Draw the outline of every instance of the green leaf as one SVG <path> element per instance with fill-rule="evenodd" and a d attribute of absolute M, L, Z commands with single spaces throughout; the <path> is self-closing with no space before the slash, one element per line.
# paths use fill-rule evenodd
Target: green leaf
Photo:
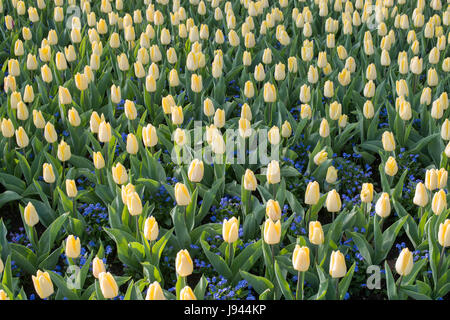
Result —
<path fill-rule="evenodd" d="M 0 194 L 0 208 L 4 206 L 6 203 L 18 200 L 22 198 L 23 197 L 13 191 L 7 190 Z"/>
<path fill-rule="evenodd" d="M 206 236 L 206 232 L 204 232 L 200 240 L 200 243 L 205 254 L 212 265 L 217 272 L 224 277 L 229 280 L 231 280 L 233 275 L 230 269 L 221 256 L 216 254 L 209 251 L 209 246 L 204 239 Z"/>
<path fill-rule="evenodd" d="M 342 280 L 340 281 L 338 289 L 339 291 L 339 299 L 342 300 L 344 299 L 345 295 L 347 292 L 353 276 L 356 264 L 356 262 L 354 262 L 352 266 Z"/>
<path fill-rule="evenodd" d="M 203 300 L 205 295 L 206 290 L 208 283 L 205 276 L 203 274 L 201 278 L 199 281 L 196 286 L 194 290 L 194 294 L 197 299 L 199 300 Z"/>
<path fill-rule="evenodd" d="M 255 290 L 258 294 L 261 294 L 268 289 L 271 290 L 275 287 L 274 286 L 271 281 L 270 281 L 264 277 L 257 276 L 242 270 L 241 269 L 240 274 Z"/>
<path fill-rule="evenodd" d="M 277 279 L 279 286 L 284 296 L 287 300 L 295 300 L 295 299 L 290 289 L 289 285 L 281 271 L 277 261 L 275 259 L 275 264 L 274 266 L 276 279 Z"/>
<path fill-rule="evenodd" d="M 66 280 L 64 278 L 52 271 L 48 271 L 52 281 L 58 288 L 61 292 L 63 296 L 68 298 L 70 300 L 79 300 L 78 296 L 75 292 L 68 288 Z"/>
<path fill-rule="evenodd" d="M 390 268 L 386 260 L 385 262 L 385 272 L 386 276 L 387 292 L 389 300 L 398 300 L 397 292 L 397 288 L 395 282 Z"/>

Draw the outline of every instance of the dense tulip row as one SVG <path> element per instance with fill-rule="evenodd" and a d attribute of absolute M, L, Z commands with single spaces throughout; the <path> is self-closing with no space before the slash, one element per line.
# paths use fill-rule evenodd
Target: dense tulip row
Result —
<path fill-rule="evenodd" d="M 382 285 L 377 288 L 385 299 L 447 299 L 450 291 L 450 259 L 445 251 L 450 245 L 450 224 L 448 204 L 448 174 L 450 153 L 449 86 L 450 0 L 397 0 L 188 0 L 97 1 L 83 0 L 0 0 L 0 68 L 1 94 L 0 206 L 6 213 L 0 223 L 0 300 L 11 299 L 114 299 L 181 300 L 212 299 L 341 299 L 370 297 L 366 272 L 371 265 L 383 269 Z M 363 176 L 350 171 L 359 165 L 372 173 Z M 23 233 L 20 241 L 11 235 L 18 231 Z M 218 288 L 226 283 L 232 294 Z"/>

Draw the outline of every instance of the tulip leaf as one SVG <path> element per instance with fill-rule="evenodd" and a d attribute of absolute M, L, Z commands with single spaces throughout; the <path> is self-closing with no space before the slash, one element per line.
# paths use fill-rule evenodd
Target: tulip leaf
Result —
<path fill-rule="evenodd" d="M 186 225 L 188 232 L 192 231 L 194 227 L 195 220 L 195 216 L 197 209 L 197 208 L 198 188 L 196 188 L 193 193 L 191 197 L 191 201 L 187 207 L 186 208 Z"/>
<path fill-rule="evenodd" d="M 376 264 L 380 263 L 381 261 L 385 259 L 391 249 L 394 242 L 399 232 L 402 228 L 406 221 L 408 217 L 406 216 L 405 216 L 391 225 L 391 226 L 384 231 L 382 235 L 382 243 L 381 250 L 378 249 L 381 247 L 377 247 L 377 250 L 375 253 L 375 259 L 374 259 Z"/>
<path fill-rule="evenodd" d="M 57 264 L 62 251 L 63 246 L 61 246 L 56 249 L 50 254 L 39 257 L 39 260 L 43 259 L 39 264 L 38 268 L 41 269 L 46 269 L 53 270 Z"/>
<path fill-rule="evenodd" d="M 0 208 L 4 206 L 6 203 L 18 200 L 22 198 L 23 197 L 16 193 L 17 192 L 7 190 L 0 194 Z"/>
<path fill-rule="evenodd" d="M 291 291 L 288 283 L 285 278 L 286 274 L 286 271 L 282 273 L 279 266 L 277 261 L 275 260 L 274 266 L 275 274 L 277 281 L 282 292 L 284 296 L 287 300 L 295 300 L 295 299 Z"/>
<path fill-rule="evenodd" d="M 354 262 L 350 269 L 349 269 L 347 273 L 340 282 L 339 285 L 338 289 L 339 291 L 339 299 L 342 300 L 344 299 L 345 295 L 347 292 L 349 287 L 355 270 L 356 262 Z"/>
<path fill-rule="evenodd" d="M 11 269 L 11 255 L 9 255 L 4 265 L 4 266 L 1 279 L 2 281 L 1 283 L 8 288 L 13 288 L 13 279 Z"/>
<path fill-rule="evenodd" d="M 26 272 L 30 274 L 35 274 L 37 270 L 36 268 L 37 264 L 37 259 L 36 255 L 32 251 L 32 250 L 26 247 L 19 244 L 14 243 L 10 243 L 12 259 L 18 266 Z"/>
<path fill-rule="evenodd" d="M 173 228 L 169 230 L 153 245 L 151 250 L 152 254 L 151 260 L 154 264 L 158 266 L 160 258 L 167 243 L 172 236 L 173 232 Z"/>
<path fill-rule="evenodd" d="M 221 256 L 215 253 L 213 253 L 209 250 L 209 246 L 204 239 L 206 235 L 205 231 L 200 239 L 200 243 L 205 254 L 212 265 L 217 272 L 225 278 L 229 280 L 231 280 L 233 275 L 230 269 Z"/>
<path fill-rule="evenodd" d="M 186 224 L 186 218 L 185 207 L 181 207 L 177 205 L 171 210 L 170 214 L 172 218 L 173 223 L 175 230 L 176 238 L 181 249 L 182 248 L 188 248 L 188 247 L 191 243 L 191 241 L 189 233 Z"/>
<path fill-rule="evenodd" d="M 52 271 L 47 271 L 49 274 L 53 283 L 57 286 L 60 291 L 62 295 L 70 300 L 79 300 L 79 297 L 75 292 L 68 288 L 67 281 L 68 283 L 68 278 L 66 281 L 63 277 Z"/>
<path fill-rule="evenodd" d="M 388 298 L 391 300 L 398 300 L 397 291 L 397 287 L 395 282 L 390 268 L 386 260 L 385 262 L 385 268 L 386 282 Z"/>
<path fill-rule="evenodd" d="M 325 298 L 328 290 L 329 282 L 329 278 L 327 278 L 321 266 L 316 264 L 317 272 L 319 276 L 319 287 L 316 295 L 313 296 L 309 299 L 320 300 L 321 300 Z"/>
<path fill-rule="evenodd" d="M 198 213 L 195 218 L 195 225 L 200 225 L 200 224 L 204 218 L 210 211 L 210 209 L 218 191 L 222 186 L 225 182 L 225 178 L 220 178 L 222 179 L 215 180 L 209 192 L 205 193 L 205 195 L 202 200 L 202 204 L 201 205 Z"/>
<path fill-rule="evenodd" d="M 38 249 L 39 257 L 39 261 L 46 257 L 50 252 L 57 237 L 59 232 L 66 221 L 68 217 L 68 213 L 65 213 L 52 222 L 47 228 L 41 236 L 39 242 L 39 251 Z"/>
<path fill-rule="evenodd" d="M 258 294 L 261 294 L 268 289 L 273 291 L 274 286 L 271 281 L 270 281 L 264 277 L 257 276 L 242 270 L 241 269 L 240 274 L 255 290 Z"/>
<path fill-rule="evenodd" d="M 359 233 L 353 232 L 349 232 L 359 251 L 361 255 L 366 261 L 367 265 L 372 265 L 373 248 L 371 246 L 363 236 L 362 237 Z"/>
<path fill-rule="evenodd" d="M 205 295 L 206 289 L 208 285 L 208 281 L 207 281 L 205 276 L 203 275 L 202 275 L 194 290 L 194 294 L 197 299 L 199 300 L 203 300 Z"/>
<path fill-rule="evenodd" d="M 408 169 L 405 169 L 403 173 L 399 179 L 392 193 L 392 198 L 399 199 L 401 198 L 403 189 L 404 183 L 405 178 L 408 172 Z"/>
<path fill-rule="evenodd" d="M 262 243 L 261 239 L 249 245 L 244 249 L 243 249 L 241 253 L 234 258 L 231 268 L 232 272 L 235 276 L 232 282 L 237 284 L 239 271 L 248 271 L 259 259 L 262 253 L 261 247 Z"/>

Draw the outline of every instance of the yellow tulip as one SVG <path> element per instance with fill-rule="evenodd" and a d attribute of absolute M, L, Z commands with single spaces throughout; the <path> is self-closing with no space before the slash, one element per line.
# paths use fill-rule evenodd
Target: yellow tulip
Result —
<path fill-rule="evenodd" d="M 229 243 L 233 243 L 238 239 L 239 233 L 239 224 L 238 219 L 234 218 L 233 216 L 230 220 L 224 219 L 222 227 L 222 235 L 225 242 Z"/>
<path fill-rule="evenodd" d="M 118 295 L 119 289 L 117 284 L 113 276 L 108 272 L 101 272 L 98 277 L 99 277 L 100 288 L 102 293 L 103 297 L 107 299 L 114 298 Z"/>
<path fill-rule="evenodd" d="M 27 206 L 24 209 L 24 214 L 23 212 L 25 222 L 29 227 L 33 227 L 35 225 L 39 222 L 39 217 L 36 210 L 34 206 L 31 202 L 28 202 Z M 0 272 L 1 274 L 1 269 Z"/>
<path fill-rule="evenodd" d="M 48 272 L 43 272 L 40 270 L 38 270 L 36 276 L 32 275 L 32 279 L 36 293 L 38 294 L 41 299 L 44 299 L 48 297 L 54 293 L 54 290 L 52 281 Z"/>
<path fill-rule="evenodd" d="M 309 248 L 305 246 L 299 247 L 301 246 L 297 244 L 293 252 L 292 260 L 293 268 L 298 271 L 301 272 L 305 272 L 309 269 L 310 261 L 310 255 Z"/>
<path fill-rule="evenodd" d="M 396 259 L 395 267 L 398 274 L 402 276 L 406 276 L 409 275 L 412 270 L 413 266 L 413 255 L 409 250 L 408 248 L 404 248 L 401 252 L 397 260 Z"/>
<path fill-rule="evenodd" d="M 184 249 L 178 252 L 176 256 L 175 263 L 176 271 L 178 275 L 182 277 L 186 277 L 192 274 L 193 270 L 193 262 L 188 251 Z"/>

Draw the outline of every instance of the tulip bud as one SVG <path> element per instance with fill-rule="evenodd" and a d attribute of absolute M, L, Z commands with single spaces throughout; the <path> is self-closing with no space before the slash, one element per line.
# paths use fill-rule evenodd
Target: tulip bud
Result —
<path fill-rule="evenodd" d="M 202 81 L 202 75 L 192 74 L 191 79 L 191 88 L 193 92 L 197 93 L 201 92 L 203 88 Z"/>
<path fill-rule="evenodd" d="M 339 212 L 341 208 L 342 205 L 339 193 L 334 189 L 327 193 L 326 203 L 327 211 L 332 212 Z"/>
<path fill-rule="evenodd" d="M 371 183 L 363 183 L 360 196 L 362 202 L 366 203 L 370 203 L 373 199 L 373 184 Z"/>
<path fill-rule="evenodd" d="M 186 143 L 186 134 L 184 130 L 179 128 L 177 128 L 174 133 L 173 135 L 173 139 L 177 145 L 181 147 L 182 146 Z"/>
<path fill-rule="evenodd" d="M 213 116 L 215 111 L 213 103 L 211 99 L 208 98 L 204 100 L 203 105 L 203 111 L 206 116 L 209 117 Z"/>
<path fill-rule="evenodd" d="M 186 186 L 182 183 L 177 183 L 174 188 L 177 205 L 182 206 L 187 206 L 191 201 L 191 196 Z"/>
<path fill-rule="evenodd" d="M 138 143 L 136 136 L 132 133 L 127 134 L 127 138 L 126 149 L 128 153 L 133 155 L 137 154 L 139 146 Z"/>
<path fill-rule="evenodd" d="M 319 135 L 323 138 L 325 138 L 329 136 L 330 132 L 330 130 L 328 122 L 326 119 L 327 118 L 323 118 L 320 125 L 319 131 Z"/>
<path fill-rule="evenodd" d="M 269 130 L 268 135 L 268 139 L 270 143 L 270 144 L 274 145 L 278 145 L 280 142 L 280 135 L 279 128 L 276 126 L 274 126 Z"/>
<path fill-rule="evenodd" d="M 413 267 L 413 256 L 411 252 L 410 252 L 408 248 L 403 248 L 396 262 L 395 267 L 398 274 L 402 276 L 406 276 L 409 275 Z"/>
<path fill-rule="evenodd" d="M 394 176 L 398 171 L 398 167 L 396 161 L 394 157 L 390 156 L 387 161 L 385 165 L 385 173 L 390 176 Z"/>
<path fill-rule="evenodd" d="M 25 103 L 21 101 L 19 101 L 17 105 L 17 119 L 22 120 L 24 121 L 28 119 L 29 113 Z"/>
<path fill-rule="evenodd" d="M 334 166 L 330 166 L 329 168 L 328 166 L 326 177 L 326 182 L 330 184 L 335 183 L 337 179 L 337 176 L 338 170 L 336 170 Z"/>
<path fill-rule="evenodd" d="M 281 232 L 281 223 L 279 219 L 276 223 L 270 219 L 265 220 L 264 229 L 264 240 L 268 245 L 276 244 L 280 242 Z"/>
<path fill-rule="evenodd" d="M 36 210 L 34 206 L 31 202 L 28 202 L 27 206 L 24 209 L 24 214 L 23 212 L 25 222 L 29 227 L 33 227 L 35 225 L 39 222 L 39 217 Z M 0 268 L 0 272 L 1 274 L 1 269 L 3 268 Z"/>
<path fill-rule="evenodd" d="M 175 262 L 176 270 L 177 274 L 182 277 L 186 277 L 192 274 L 193 270 L 193 262 L 188 251 L 186 249 L 182 250 L 181 250 L 177 253 Z"/>
<path fill-rule="evenodd" d="M 16 136 L 16 142 L 19 147 L 19 148 L 23 148 L 27 147 L 29 143 L 29 139 L 24 129 L 20 126 L 15 132 Z"/>
<path fill-rule="evenodd" d="M 331 255 L 329 273 L 332 278 L 341 278 L 345 276 L 347 272 L 346 264 L 344 255 L 338 250 L 337 251 L 333 251 Z"/>
<path fill-rule="evenodd" d="M 301 110 L 300 115 L 302 119 L 311 119 L 312 115 L 312 111 L 310 106 L 307 104 L 302 104 L 301 106 Z"/>
<path fill-rule="evenodd" d="M 194 159 L 191 163 L 188 170 L 188 177 L 191 182 L 199 182 L 202 180 L 204 172 L 204 166 L 202 161 L 197 159 Z"/>
<path fill-rule="evenodd" d="M 128 180 L 128 176 L 127 172 L 125 168 L 121 163 L 117 163 L 116 166 L 114 166 L 112 167 L 112 171 L 113 179 L 115 183 L 121 185 L 127 182 Z"/>
<path fill-rule="evenodd" d="M 102 259 L 101 259 L 96 256 L 93 260 L 92 264 L 92 268 L 94 277 L 98 279 L 101 272 L 106 272 L 106 270 Z"/>
<path fill-rule="evenodd" d="M 309 269 L 310 261 L 310 257 L 309 248 L 305 246 L 299 247 L 301 246 L 297 244 L 293 252 L 292 260 L 293 268 L 298 271 L 301 272 L 305 272 Z"/>
<path fill-rule="evenodd" d="M 44 163 L 43 166 L 43 177 L 45 182 L 48 183 L 54 183 L 55 181 L 55 177 L 52 165 L 47 163 Z"/>
<path fill-rule="evenodd" d="M 164 294 L 160 285 L 157 281 L 153 281 L 155 282 L 151 283 L 147 290 L 146 298 L 144 299 L 149 300 L 166 300 Z"/>
<path fill-rule="evenodd" d="M 267 170 L 266 176 L 267 178 L 267 182 L 270 184 L 275 184 L 280 182 L 280 169 L 278 161 L 274 160 L 272 160 L 269 164 Z"/>
<path fill-rule="evenodd" d="M 80 125 L 81 121 L 81 120 L 79 116 L 78 111 L 73 107 L 69 110 L 68 114 L 69 122 L 72 126 L 77 127 Z"/>
<path fill-rule="evenodd" d="M 366 119 L 370 119 L 373 118 L 374 114 L 374 108 L 372 103 L 371 100 L 367 100 L 364 105 L 363 108 L 363 114 Z"/>
<path fill-rule="evenodd" d="M 309 241 L 314 244 L 316 245 L 320 245 L 324 243 L 324 233 L 320 222 L 318 221 L 311 221 L 309 224 Z"/>
<path fill-rule="evenodd" d="M 141 214 L 143 209 L 142 207 L 142 203 L 138 193 L 136 192 L 129 192 L 126 197 L 126 205 L 129 212 L 131 216 L 136 216 Z"/>
<path fill-rule="evenodd" d="M 311 180 L 308 184 L 305 194 L 305 204 L 312 205 L 314 205 L 318 203 L 320 196 L 320 192 L 319 185 L 317 181 L 312 182 Z"/>
<path fill-rule="evenodd" d="M 428 190 L 432 191 L 436 189 L 437 188 L 438 178 L 437 171 L 438 170 L 432 169 L 426 171 L 425 180 L 425 185 Z"/>
<path fill-rule="evenodd" d="M 327 80 L 324 85 L 324 96 L 328 98 L 330 98 L 334 96 L 334 86 L 332 81 L 328 80 Z"/>
<path fill-rule="evenodd" d="M 81 250 L 80 238 L 77 237 L 76 240 L 73 235 L 69 235 L 66 240 L 66 244 L 65 253 L 68 258 L 70 258 L 75 259 L 79 257 Z"/>
<path fill-rule="evenodd" d="M 71 198 L 75 198 L 77 195 L 77 188 L 74 180 L 70 179 L 66 179 L 66 192 L 68 197 Z"/>
<path fill-rule="evenodd" d="M 287 120 L 282 124 L 281 134 L 283 138 L 288 138 L 290 137 L 292 133 L 292 129 L 290 124 Z"/>
<path fill-rule="evenodd" d="M 441 170 L 436 170 L 437 172 L 437 188 L 442 189 L 446 188 L 447 185 L 448 173 L 444 168 L 439 169 Z"/>
<path fill-rule="evenodd" d="M 441 223 L 439 226 L 438 237 L 439 244 L 443 247 L 449 247 L 450 245 L 450 219 L 446 219 L 444 223 Z"/>
<path fill-rule="evenodd" d="M 257 186 L 257 181 L 255 176 L 253 172 L 249 169 L 247 169 L 244 176 L 244 189 L 247 190 L 251 191 L 255 191 Z"/>
<path fill-rule="evenodd" d="M 153 147 L 157 144 L 158 140 L 158 135 L 157 137 L 156 129 L 153 125 L 149 124 L 147 126 L 142 129 L 142 136 L 143 142 L 146 147 Z"/>
<path fill-rule="evenodd" d="M 61 105 L 69 104 L 72 102 L 72 98 L 70 92 L 67 88 L 60 86 L 59 87 L 58 93 L 59 99 L 59 101 Z"/>
<path fill-rule="evenodd" d="M 413 203 L 421 207 L 425 207 L 427 205 L 428 201 L 428 195 L 425 186 L 422 182 L 420 182 L 416 185 L 415 194 L 413 199 Z"/>
<path fill-rule="evenodd" d="M 63 139 L 60 144 L 58 146 L 57 155 L 59 160 L 64 162 L 69 160 L 71 156 L 71 152 L 70 147 Z"/>
<path fill-rule="evenodd" d="M 145 220 L 144 233 L 145 238 L 150 241 L 153 241 L 157 239 L 159 232 L 158 224 L 156 220 L 152 215 Z"/>
<path fill-rule="evenodd" d="M 233 216 L 230 220 L 224 219 L 222 227 L 222 235 L 225 242 L 229 243 L 233 243 L 238 239 L 239 233 L 239 220 L 234 217 Z"/>
<path fill-rule="evenodd" d="M 276 101 L 277 97 L 276 89 L 274 85 L 268 82 L 264 84 L 264 101 L 267 103 L 271 103 Z"/>
<path fill-rule="evenodd" d="M 218 128 L 222 128 L 225 124 L 225 111 L 222 109 L 217 109 L 214 115 L 214 125 Z"/>
<path fill-rule="evenodd" d="M 47 272 L 43 272 L 40 270 L 38 270 L 36 276 L 32 275 L 32 279 L 36 293 L 38 294 L 41 299 L 45 299 L 54 293 L 54 290 L 52 282 L 50 276 Z"/>
<path fill-rule="evenodd" d="M 390 201 L 389 196 L 389 194 L 385 192 L 384 191 L 376 203 L 375 210 L 376 214 L 380 216 L 381 218 L 385 218 L 389 216 L 391 211 Z"/>
<path fill-rule="evenodd" d="M 107 143 L 111 140 L 112 135 L 111 131 L 111 127 L 110 124 L 103 120 L 99 125 L 98 130 L 98 138 L 100 142 Z"/>
<path fill-rule="evenodd" d="M 93 159 L 94 165 L 97 170 L 101 169 L 105 166 L 105 162 L 103 157 L 100 151 L 98 152 L 94 152 L 93 155 Z"/>
<path fill-rule="evenodd" d="M 280 219 L 281 217 L 281 209 L 279 204 L 278 201 L 270 199 L 266 204 L 266 214 L 272 221 L 276 221 Z"/>
<path fill-rule="evenodd" d="M 185 286 L 180 292 L 180 300 L 197 300 L 194 293 L 190 287 L 189 286 Z"/>
<path fill-rule="evenodd" d="M 386 131 L 385 131 L 382 136 L 382 142 L 384 150 L 389 152 L 394 151 L 396 146 L 394 136 L 392 132 Z"/>
<path fill-rule="evenodd" d="M 328 154 L 325 150 L 321 150 L 315 155 L 313 159 L 315 164 L 318 166 L 320 165 L 327 160 Z"/>
<path fill-rule="evenodd" d="M 434 197 L 433 195 L 432 204 L 432 210 L 434 214 L 439 215 L 445 210 L 447 209 L 447 205 L 446 194 L 444 190 L 442 189 L 435 193 Z"/>
<path fill-rule="evenodd" d="M 108 272 L 101 272 L 98 277 L 99 277 L 100 288 L 103 296 L 104 298 L 109 299 L 115 298 L 118 294 L 119 293 L 119 289 L 117 284 L 113 276 Z"/>

